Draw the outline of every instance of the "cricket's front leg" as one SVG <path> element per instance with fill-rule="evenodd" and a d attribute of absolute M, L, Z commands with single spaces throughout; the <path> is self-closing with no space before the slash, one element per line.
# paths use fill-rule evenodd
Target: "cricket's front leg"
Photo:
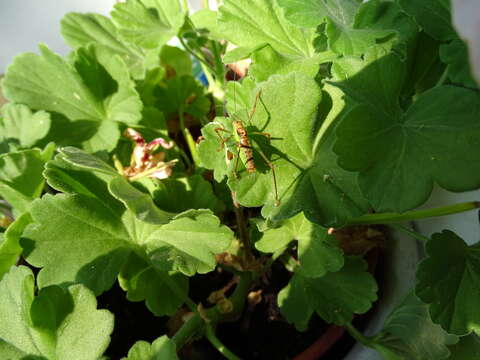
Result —
<path fill-rule="evenodd" d="M 220 139 L 221 145 L 219 149 L 217 149 L 217 153 L 218 152 L 225 148 L 225 143 L 230 139 L 232 135 L 231 135 L 225 139 L 221 134 L 220 132 L 225 132 L 230 133 L 230 131 L 220 127 L 218 127 L 214 129 L 215 132 L 219 138 Z"/>

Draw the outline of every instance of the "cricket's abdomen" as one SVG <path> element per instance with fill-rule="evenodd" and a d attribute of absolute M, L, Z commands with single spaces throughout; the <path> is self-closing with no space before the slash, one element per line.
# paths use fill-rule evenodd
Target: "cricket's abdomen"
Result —
<path fill-rule="evenodd" d="M 239 147 L 243 150 L 246 160 L 245 166 L 248 173 L 255 173 L 256 169 L 253 157 L 253 152 L 247 132 L 244 127 L 242 122 L 238 120 L 234 120 L 233 124 L 239 137 Z"/>

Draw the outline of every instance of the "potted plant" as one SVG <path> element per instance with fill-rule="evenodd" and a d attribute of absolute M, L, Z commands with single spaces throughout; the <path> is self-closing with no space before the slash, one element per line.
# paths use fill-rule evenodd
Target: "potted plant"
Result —
<path fill-rule="evenodd" d="M 447 229 L 428 238 L 403 225 L 407 222 L 477 209 L 477 201 L 423 208 L 435 184 L 449 191 L 462 192 L 480 188 L 480 101 L 478 85 L 469 72 L 467 48 L 451 25 L 448 1 L 379 0 L 359 1 L 224 0 L 217 12 L 206 8 L 190 15 L 185 3 L 174 0 L 129 0 L 116 4 L 109 17 L 96 14 L 69 13 L 62 21 L 62 35 L 74 51 L 63 59 L 41 44 L 39 54 L 27 53 L 18 56 L 8 68 L 1 85 L 8 103 L 2 107 L 0 142 L 0 209 L 3 215 L 0 236 L 0 357 L 7 359 L 260 359 L 370 358 L 377 355 L 387 359 L 475 359 L 480 356 L 478 300 L 480 294 L 478 249 Z M 333 347 L 345 331 L 359 344 L 351 351 L 347 336 Z M 414 285 L 395 280 L 407 274 L 416 277 Z M 416 240 L 425 248 L 426 258 L 420 262 Z M 182 48 L 167 45 L 176 36 Z"/>

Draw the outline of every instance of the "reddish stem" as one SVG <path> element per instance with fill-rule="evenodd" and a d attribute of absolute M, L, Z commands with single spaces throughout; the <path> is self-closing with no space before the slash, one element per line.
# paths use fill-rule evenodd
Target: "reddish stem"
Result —
<path fill-rule="evenodd" d="M 313 360 L 318 359 L 326 353 L 343 335 L 345 331 L 343 327 L 335 325 L 331 325 L 323 335 L 319 338 L 309 347 L 301 353 L 292 360 Z"/>

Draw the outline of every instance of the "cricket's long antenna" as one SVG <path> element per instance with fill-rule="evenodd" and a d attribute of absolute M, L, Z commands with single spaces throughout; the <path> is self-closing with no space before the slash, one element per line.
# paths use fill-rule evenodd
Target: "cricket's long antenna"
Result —
<path fill-rule="evenodd" d="M 237 75 L 235 71 L 234 70 L 233 81 L 233 86 L 234 102 L 234 112 L 235 114 L 237 110 L 236 105 L 237 105 L 236 102 L 236 81 L 237 81 L 236 77 Z"/>

